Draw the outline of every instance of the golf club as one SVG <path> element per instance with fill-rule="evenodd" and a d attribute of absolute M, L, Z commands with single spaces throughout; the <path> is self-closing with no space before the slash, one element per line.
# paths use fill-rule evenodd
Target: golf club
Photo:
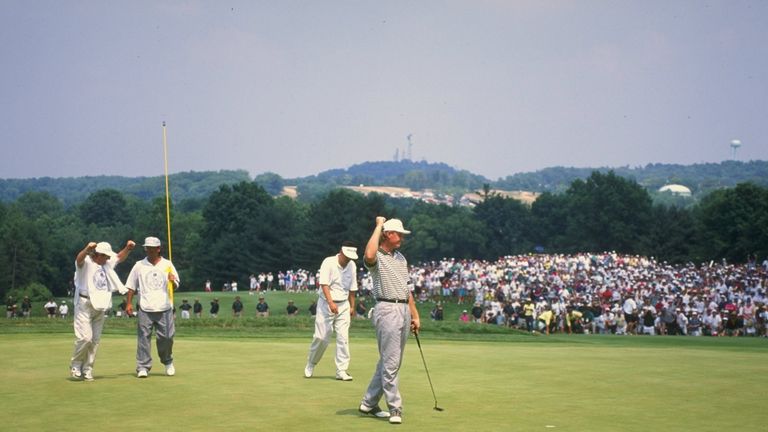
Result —
<path fill-rule="evenodd" d="M 434 389 L 429 372 L 420 342 L 419 336 L 417 332 L 413 332 L 416 339 L 417 345 L 419 349 L 428 379 L 433 396 L 435 405 L 434 406 L 434 410 L 439 411 L 443 411 L 444 409 L 438 406 L 438 405 Z"/>

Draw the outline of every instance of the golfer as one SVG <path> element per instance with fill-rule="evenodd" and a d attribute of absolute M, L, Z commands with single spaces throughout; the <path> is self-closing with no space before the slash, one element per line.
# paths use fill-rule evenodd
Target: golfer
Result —
<path fill-rule="evenodd" d="M 180 283 L 179 276 L 172 262 L 160 256 L 161 248 L 161 241 L 156 237 L 147 237 L 143 245 L 146 253 L 146 258 L 136 263 L 130 273 L 126 285 L 128 289 L 127 302 L 127 312 L 133 316 L 132 301 L 135 292 L 139 295 L 138 309 L 137 352 L 136 356 L 137 364 L 136 370 L 138 378 L 146 378 L 152 368 L 151 341 L 153 327 L 156 331 L 156 340 L 157 350 L 161 363 L 165 365 L 166 375 L 171 376 L 175 375 L 172 352 L 175 332 L 174 314 L 169 292 L 170 289 L 177 289 Z"/>
<path fill-rule="evenodd" d="M 421 324 L 412 293 L 413 284 L 410 278 L 406 258 L 397 250 L 401 247 L 405 234 L 410 234 L 399 219 L 389 219 L 379 216 L 376 219 L 376 226 L 366 246 L 364 258 L 364 264 L 371 274 L 373 282 L 373 294 L 377 302 L 373 310 L 372 319 L 376 332 L 380 358 L 375 371 L 359 408 L 360 412 L 388 418 L 390 423 L 397 424 L 402 423 L 402 401 L 398 388 L 399 372 L 409 331 L 418 332 Z M 377 404 L 383 395 L 390 412 L 383 412 Z"/>
<path fill-rule="evenodd" d="M 117 254 L 113 252 L 110 244 L 106 242 L 89 242 L 76 256 L 74 281 L 75 285 L 74 302 L 74 330 L 76 339 L 73 354 L 71 358 L 70 371 L 72 378 L 78 379 L 82 378 L 89 382 L 93 380 L 93 366 L 105 319 L 105 312 L 111 308 L 111 299 L 113 290 L 124 294 L 126 289 L 115 272 L 114 267 L 126 258 L 135 245 L 133 241 L 128 240 L 124 249 Z"/>
<path fill-rule="evenodd" d="M 336 371 L 336 380 L 350 381 L 354 378 L 347 373 L 350 361 L 349 341 L 348 334 L 351 318 L 355 310 L 355 294 L 358 289 L 357 278 L 357 269 L 354 261 L 358 258 L 357 249 L 352 242 L 344 242 L 339 252 L 335 255 L 325 258 L 321 265 L 319 273 L 320 292 L 315 319 L 315 331 L 309 350 L 308 360 L 304 372 L 306 378 L 312 377 L 314 368 L 321 359 L 330 341 L 333 332 L 336 332 L 336 353 L 335 357 Z"/>

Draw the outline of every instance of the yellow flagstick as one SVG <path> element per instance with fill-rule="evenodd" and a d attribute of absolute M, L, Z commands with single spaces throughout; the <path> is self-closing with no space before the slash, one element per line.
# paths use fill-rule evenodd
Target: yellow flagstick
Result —
<path fill-rule="evenodd" d="M 172 260 L 171 224 L 170 213 L 170 196 L 169 191 L 168 168 L 167 146 L 166 127 L 166 123 L 164 120 L 162 124 L 163 130 L 164 165 L 165 177 L 166 210 L 167 231 L 168 241 L 168 258 L 171 262 Z M 170 283 L 168 286 L 168 292 L 172 308 L 174 304 L 174 284 Z M 169 267 L 167 272 L 171 273 L 171 268 Z"/>

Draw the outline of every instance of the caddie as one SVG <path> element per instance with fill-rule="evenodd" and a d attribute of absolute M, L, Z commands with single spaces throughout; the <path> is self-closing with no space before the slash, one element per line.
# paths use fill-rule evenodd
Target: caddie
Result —
<path fill-rule="evenodd" d="M 126 258 L 135 245 L 130 239 L 119 253 L 114 253 L 109 242 L 89 242 L 76 256 L 74 280 L 75 287 L 73 303 L 74 307 L 74 320 L 75 344 L 70 364 L 70 374 L 72 378 L 78 379 L 82 378 L 89 382 L 93 380 L 93 369 L 96 354 L 104 324 L 105 312 L 111 308 L 112 293 L 116 291 L 124 295 L 127 291 L 114 270 L 115 266 Z"/>
<path fill-rule="evenodd" d="M 151 346 L 151 339 L 154 328 L 156 332 L 156 343 L 158 355 L 165 368 L 166 375 L 171 376 L 175 375 L 172 352 L 175 332 L 175 325 L 171 291 L 177 289 L 180 283 L 180 279 L 177 271 L 171 262 L 160 255 L 161 249 L 161 241 L 156 237 L 147 237 L 143 244 L 147 257 L 136 263 L 131 271 L 126 282 L 128 304 L 126 310 L 129 315 L 133 315 L 132 304 L 134 293 L 139 295 L 138 310 L 137 349 L 136 359 L 137 363 L 136 370 L 137 378 L 147 378 L 152 367 Z"/>

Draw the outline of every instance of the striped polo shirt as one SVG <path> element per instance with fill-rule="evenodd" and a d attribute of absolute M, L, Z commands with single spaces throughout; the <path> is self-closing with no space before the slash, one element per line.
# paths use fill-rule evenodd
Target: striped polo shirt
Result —
<path fill-rule="evenodd" d="M 366 267 L 371 273 L 373 284 L 373 294 L 376 299 L 380 298 L 392 300 L 407 300 L 413 287 L 408 270 L 407 260 L 398 250 L 391 253 L 387 253 L 380 248 L 377 252 L 377 257 L 376 264 L 370 266 L 366 262 Z"/>

